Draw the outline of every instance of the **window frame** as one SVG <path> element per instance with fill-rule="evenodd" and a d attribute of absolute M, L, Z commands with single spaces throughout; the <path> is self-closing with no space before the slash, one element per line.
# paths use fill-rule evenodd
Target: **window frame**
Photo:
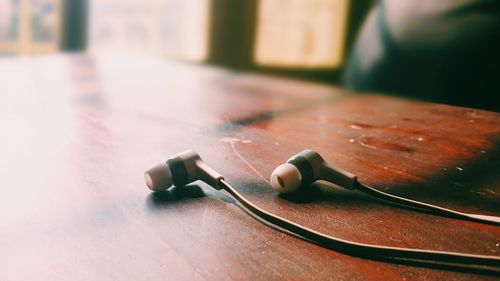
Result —
<path fill-rule="evenodd" d="M 376 0 L 353 0 L 348 2 L 347 19 L 343 50 L 343 60 L 339 66 L 330 68 L 322 68 L 280 67 L 259 65 L 255 62 L 254 55 L 256 36 L 257 17 L 259 0 L 211 0 L 209 7 L 209 18 L 207 50 L 207 58 L 199 63 L 221 66 L 237 71 L 246 71 L 276 75 L 287 76 L 301 79 L 312 80 L 329 83 L 337 83 L 341 82 L 343 71 L 351 48 L 355 40 L 358 31 L 366 15 Z M 66 51 L 82 51 L 86 49 L 87 43 L 87 20 L 89 0 L 61 0 L 63 4 L 61 50 Z"/>
<path fill-rule="evenodd" d="M 343 45 L 343 58 L 341 64 L 335 67 L 327 68 L 285 67 L 259 65 L 255 62 L 254 53 L 256 34 L 256 30 L 258 15 L 258 0 L 241 0 L 237 1 L 227 0 L 212 0 L 210 17 L 211 21 L 211 26 L 209 34 L 209 56 L 206 63 L 230 68 L 239 71 L 248 71 L 276 75 L 288 76 L 301 79 L 312 80 L 329 83 L 338 83 L 341 81 L 343 72 L 350 48 L 353 44 L 359 29 L 366 15 L 375 2 L 374 0 L 353 1 L 349 1 L 347 10 L 346 27 Z"/>
<path fill-rule="evenodd" d="M 32 7 L 31 0 L 19 0 L 19 15 L 18 24 L 19 28 L 17 40 L 8 42 L 0 42 L 0 52 L 7 53 L 25 55 L 50 52 L 54 52 L 58 50 L 61 42 L 61 37 L 62 19 L 63 13 L 62 9 L 63 5 L 63 0 L 54 0 L 54 3 L 57 15 L 56 16 L 58 20 L 54 27 L 53 33 L 55 38 L 53 42 L 48 43 L 42 42 L 33 42 L 31 22 L 32 18 Z"/>

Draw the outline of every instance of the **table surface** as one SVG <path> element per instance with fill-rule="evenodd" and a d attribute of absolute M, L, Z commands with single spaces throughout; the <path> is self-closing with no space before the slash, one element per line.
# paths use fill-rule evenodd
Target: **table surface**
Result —
<path fill-rule="evenodd" d="M 75 54 L 22 58 L 1 58 L 0 63 L 0 244 L 1 280 L 303 280 L 320 279 L 343 280 L 456 280 L 489 279 L 493 277 L 365 260 L 328 250 L 267 227 L 250 216 L 224 191 L 216 191 L 202 182 L 156 194 L 150 193 L 143 181 L 144 170 L 180 151 L 193 148 L 243 194 L 261 207 L 298 223 L 339 238 L 380 245 L 454 251 L 500 256 L 500 228 L 492 226 L 423 214 L 382 204 L 360 193 L 317 185 L 315 194 L 292 200 L 278 196 L 267 181 L 273 168 L 304 148 L 316 149 L 331 163 L 358 176 L 361 181 L 388 192 L 467 212 L 500 215 L 500 114 L 479 110 L 424 103 L 373 94 L 356 94 L 334 87 L 261 75 L 237 73 L 211 67 L 178 63 L 151 58 Z"/>

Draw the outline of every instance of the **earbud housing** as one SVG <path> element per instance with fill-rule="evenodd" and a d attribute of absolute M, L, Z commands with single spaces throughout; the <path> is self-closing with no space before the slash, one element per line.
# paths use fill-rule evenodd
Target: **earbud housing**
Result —
<path fill-rule="evenodd" d="M 201 180 L 208 184 L 216 189 L 222 189 L 219 187 L 219 183 L 224 177 L 204 163 L 199 154 L 192 150 L 187 150 L 180 153 L 167 160 L 165 163 L 161 163 L 146 171 L 144 175 L 146 184 L 151 190 L 156 191 L 165 190 L 172 186 L 172 184 L 176 186 L 184 186 L 197 180 Z"/>
<path fill-rule="evenodd" d="M 357 176 L 330 165 L 322 158 L 320 154 L 310 149 L 307 149 L 292 156 L 286 163 L 279 166 L 272 173 L 270 181 L 271 181 L 272 188 L 281 193 L 291 193 L 303 187 L 309 186 L 314 182 L 320 180 L 324 180 L 349 189 L 354 189 Z"/>

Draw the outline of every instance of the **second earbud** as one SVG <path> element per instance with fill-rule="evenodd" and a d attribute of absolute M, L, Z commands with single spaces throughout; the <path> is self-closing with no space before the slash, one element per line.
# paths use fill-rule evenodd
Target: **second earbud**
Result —
<path fill-rule="evenodd" d="M 284 164 L 278 166 L 273 172 L 270 179 L 273 189 L 280 193 L 291 193 L 302 187 L 306 187 L 319 180 L 324 180 L 349 189 L 354 189 L 357 178 L 356 176 L 352 174 L 337 168 L 330 165 L 322 158 L 320 154 L 312 150 L 307 149 L 293 156 Z"/>

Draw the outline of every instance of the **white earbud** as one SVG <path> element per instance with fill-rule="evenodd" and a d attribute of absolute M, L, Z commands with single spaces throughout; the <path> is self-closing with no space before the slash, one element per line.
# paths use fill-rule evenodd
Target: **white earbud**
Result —
<path fill-rule="evenodd" d="M 281 193 L 288 193 L 292 192 L 296 190 L 300 187 L 302 179 L 300 172 L 294 165 L 287 163 L 278 166 L 273 172 L 270 179 L 272 187 L 276 190 Z"/>
<path fill-rule="evenodd" d="M 320 180 L 324 180 L 349 189 L 354 189 L 355 183 L 357 180 L 357 176 L 332 166 L 327 163 L 317 152 L 310 150 L 305 150 L 290 158 L 286 163 L 278 166 L 273 172 L 270 179 L 273 189 L 280 193 L 290 193 L 295 191 L 304 186 L 308 186 L 314 182 Z"/>
<path fill-rule="evenodd" d="M 184 186 L 197 180 L 203 181 L 216 189 L 222 189 L 219 187 L 219 183 L 224 177 L 208 166 L 203 161 L 197 153 L 191 150 L 188 150 L 175 155 L 164 163 L 159 164 L 146 171 L 144 175 L 146 184 L 152 191 L 166 190 L 173 185 L 178 186 Z"/>

